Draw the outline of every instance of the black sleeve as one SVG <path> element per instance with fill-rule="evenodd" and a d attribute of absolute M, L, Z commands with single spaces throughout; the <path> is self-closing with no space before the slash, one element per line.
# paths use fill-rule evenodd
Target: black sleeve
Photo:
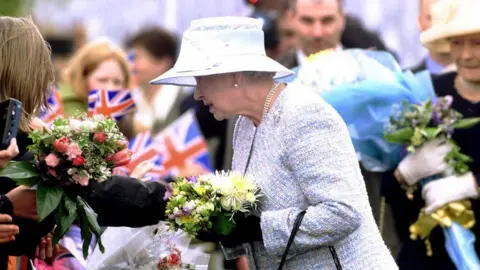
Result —
<path fill-rule="evenodd" d="M 16 218 L 13 214 L 13 207 L 9 199 L 4 194 L 0 198 L 0 213 L 9 214 L 13 219 L 13 223 L 17 225 L 19 228 L 20 233 L 15 236 L 15 241 L 3 244 L 0 244 L 0 254 L 6 254 L 14 256 L 19 256 L 24 255 L 32 258 L 35 254 L 36 248 L 40 241 L 40 238 L 49 233 L 54 227 L 55 223 L 53 214 L 40 223 L 36 221 L 32 220 Z M 8 181 L 12 181 L 9 179 L 2 179 Z"/>
<path fill-rule="evenodd" d="M 387 171 L 382 176 L 381 193 L 385 198 L 387 203 L 391 206 L 397 230 L 402 239 L 409 238 L 410 234 L 409 230 L 409 226 L 418 219 L 418 216 L 424 203 L 421 197 L 422 196 L 420 190 L 417 190 L 414 194 L 413 200 L 411 200 L 407 197 L 405 192 L 394 176 L 393 171 Z"/>
<path fill-rule="evenodd" d="M 139 227 L 156 224 L 161 220 L 165 220 L 165 209 L 166 203 L 163 198 L 166 190 L 162 184 L 155 182 L 142 182 L 137 179 L 119 176 L 114 176 L 110 179 L 101 183 L 91 183 L 94 191 L 87 196 L 86 200 L 92 208 L 98 215 L 98 221 L 101 226 L 116 226 Z"/>

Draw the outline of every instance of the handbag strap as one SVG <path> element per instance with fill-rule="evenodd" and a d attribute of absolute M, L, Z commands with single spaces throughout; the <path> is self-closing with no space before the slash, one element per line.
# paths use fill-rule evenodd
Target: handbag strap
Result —
<path fill-rule="evenodd" d="M 292 244 L 293 244 L 295 237 L 300 227 L 302 221 L 306 213 L 305 209 L 304 211 L 300 212 L 297 217 L 295 221 L 294 225 L 285 250 L 280 263 L 278 270 L 282 270 L 287 258 L 290 249 Z M 333 246 L 328 246 L 329 249 L 335 264 L 337 270 L 342 270 L 341 264 L 335 249 Z"/>

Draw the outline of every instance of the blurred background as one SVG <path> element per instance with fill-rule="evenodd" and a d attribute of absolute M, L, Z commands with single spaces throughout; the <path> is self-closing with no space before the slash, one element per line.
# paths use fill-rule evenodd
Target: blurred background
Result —
<path fill-rule="evenodd" d="M 138 0 L 134 1 L 130 0 L 0 0 L 0 14 L 18 16 L 31 14 L 48 39 L 72 39 L 75 46 L 102 37 L 106 37 L 120 45 L 124 43 L 127 37 L 143 27 L 155 25 L 164 27 L 178 36 L 188 27 L 191 20 L 212 16 L 225 16 L 232 15 L 249 16 L 253 11 L 252 5 L 248 3 L 266 5 L 270 9 L 280 8 L 283 0 Z M 377 0 L 344 0 L 345 11 L 359 19 L 366 28 L 377 33 L 381 38 L 388 49 L 396 53 L 400 62 L 403 67 L 410 67 L 418 63 L 426 53 L 419 43 L 417 21 L 419 0 L 393 0 L 389 1 Z"/>

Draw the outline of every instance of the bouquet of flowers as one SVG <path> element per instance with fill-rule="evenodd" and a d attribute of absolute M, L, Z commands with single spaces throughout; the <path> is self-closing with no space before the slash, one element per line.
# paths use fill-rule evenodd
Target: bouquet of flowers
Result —
<path fill-rule="evenodd" d="M 207 269 L 211 256 L 198 250 L 189 248 L 191 239 L 183 231 L 172 232 L 164 222 L 158 223 L 160 224 L 141 228 L 110 227 L 103 234 L 105 245 L 107 249 L 106 253 L 101 253 L 98 248 L 93 253 L 89 258 L 86 269 L 96 270 L 105 269 L 124 269 L 147 270 L 171 270 Z"/>
<path fill-rule="evenodd" d="M 465 118 L 458 112 L 451 108 L 452 96 L 446 96 L 418 104 L 412 104 L 405 102 L 400 106 L 395 106 L 389 122 L 386 126 L 385 137 L 388 142 L 406 145 L 408 152 L 413 152 L 425 143 L 437 139 L 444 139 L 453 147 L 446 157 L 446 161 L 450 168 L 452 173 L 460 175 L 469 172 L 468 164 L 472 161 L 470 157 L 461 153 L 460 149 L 451 138 L 453 133 L 457 129 L 466 129 L 480 123 L 480 118 Z M 449 203 L 428 216 L 422 210 L 417 221 L 410 227 L 411 239 L 421 238 L 426 242 L 428 256 L 432 254 L 428 238 L 432 230 L 438 225 L 442 226 L 446 241 L 446 249 L 458 269 L 476 269 L 480 264 L 473 245 L 476 236 L 469 230 L 475 223 L 475 219 L 471 210 L 471 204 L 469 200 Z M 438 175 L 421 180 L 421 186 L 440 177 Z M 411 198 L 413 190 L 409 189 L 406 194 Z"/>
<path fill-rule="evenodd" d="M 453 100 L 451 96 L 446 96 L 437 99 L 435 103 L 431 100 L 418 104 L 411 104 L 407 102 L 403 102 L 401 106 L 394 106 L 392 115 L 389 122 L 386 127 L 385 137 L 388 142 L 406 145 L 409 152 L 414 152 L 416 148 L 422 146 L 425 142 L 440 138 L 444 138 L 453 146 L 451 151 L 447 156 L 447 162 L 456 174 L 463 174 L 469 171 L 468 163 L 472 161 L 470 157 L 461 153 L 459 147 L 450 139 L 455 129 L 466 129 L 480 123 L 480 118 L 463 118 L 460 113 L 450 108 Z"/>
<path fill-rule="evenodd" d="M 234 217 L 237 213 L 249 214 L 252 210 L 256 208 L 256 204 L 260 196 L 259 189 L 254 182 L 235 172 L 224 172 L 222 171 L 197 177 L 179 178 L 176 181 L 169 184 L 168 191 L 165 197 L 167 204 L 165 212 L 169 221 L 170 228 L 175 231 L 181 229 L 191 236 L 195 236 L 198 232 L 205 231 L 212 231 L 219 235 L 229 235 L 235 226 Z"/>
<path fill-rule="evenodd" d="M 41 221 L 53 213 L 55 217 L 57 226 L 53 240 L 54 245 L 64 235 L 75 220 L 79 221 L 83 243 L 84 258 L 88 253 L 88 248 L 94 234 L 100 248 L 104 250 L 100 237 L 100 227 L 97 221 L 97 215 L 83 198 L 92 190 L 88 187 L 91 181 L 101 182 L 107 180 L 112 174 L 113 168 L 129 163 L 131 153 L 128 149 L 128 143 L 113 120 L 102 116 L 88 117 L 84 115 L 79 115 L 68 119 L 58 117 L 53 123 L 50 131 L 34 131 L 29 135 L 33 142 L 29 149 L 35 156 L 34 161 L 11 162 L 0 172 L 1 176 L 9 177 L 19 185 L 24 185 L 36 188 L 38 220 Z"/>

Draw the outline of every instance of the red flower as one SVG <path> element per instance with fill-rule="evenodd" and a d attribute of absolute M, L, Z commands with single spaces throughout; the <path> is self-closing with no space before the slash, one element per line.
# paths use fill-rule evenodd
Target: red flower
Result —
<path fill-rule="evenodd" d="M 167 257 L 167 262 L 169 267 L 178 266 L 182 265 L 181 264 L 181 256 L 179 254 L 175 253 L 171 254 Z"/>
<path fill-rule="evenodd" d="M 124 149 L 112 155 L 106 157 L 105 160 L 113 163 L 114 166 L 117 167 L 123 166 L 129 163 L 131 159 L 132 154 L 131 150 L 127 149 Z"/>
<path fill-rule="evenodd" d="M 106 141 L 107 137 L 105 133 L 101 132 L 97 132 L 96 134 L 95 132 L 93 139 L 94 137 L 94 140 L 100 143 L 104 143 Z"/>
<path fill-rule="evenodd" d="M 69 145 L 69 141 L 67 137 L 63 137 L 59 139 L 56 139 L 54 142 L 54 148 L 57 152 L 62 153 L 66 153 L 68 149 Z"/>
<path fill-rule="evenodd" d="M 73 165 L 76 166 L 80 166 L 84 165 L 85 161 L 84 157 L 82 156 L 78 156 L 74 158 L 72 162 Z"/>

